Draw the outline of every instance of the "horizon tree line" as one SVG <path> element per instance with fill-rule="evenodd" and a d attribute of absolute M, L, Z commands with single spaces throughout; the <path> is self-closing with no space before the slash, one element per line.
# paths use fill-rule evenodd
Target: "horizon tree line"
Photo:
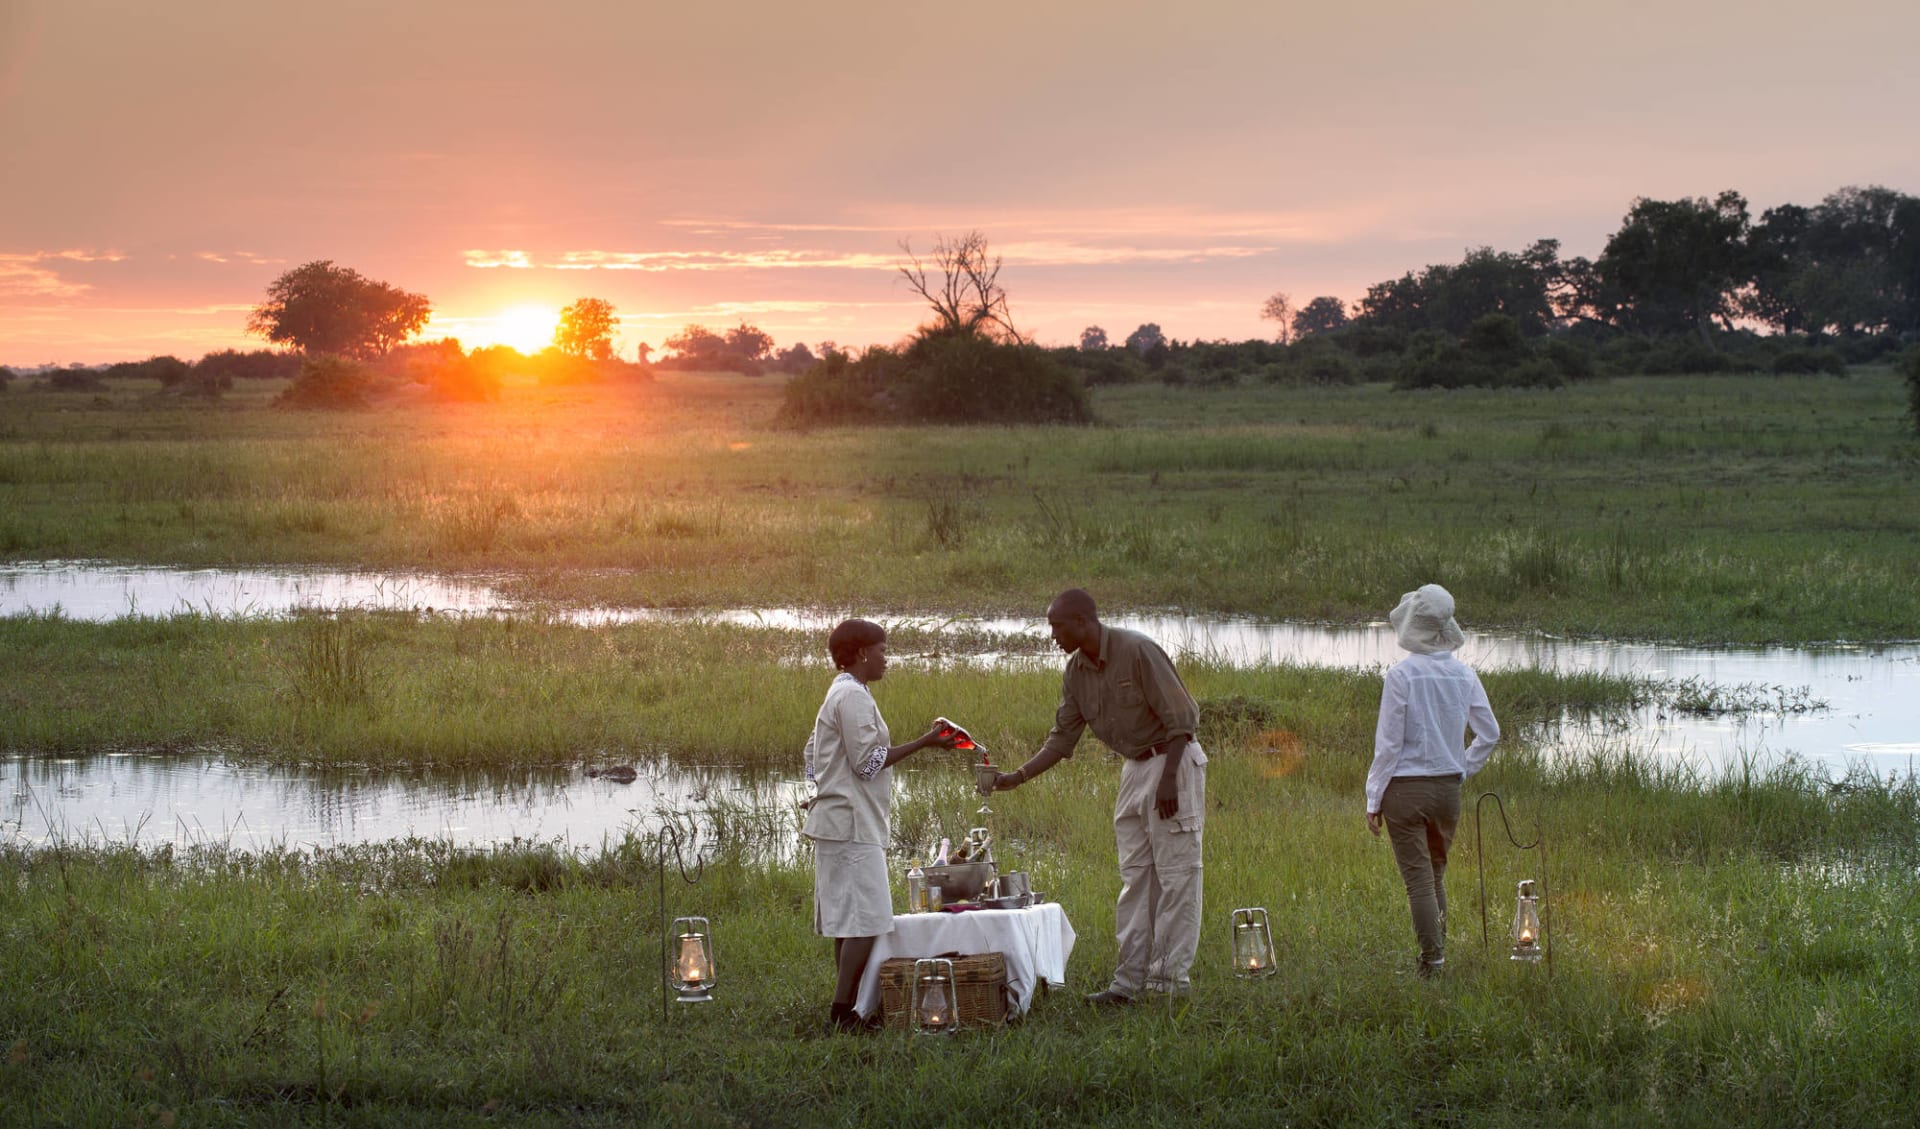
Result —
<path fill-rule="evenodd" d="M 1561 258 L 1559 240 L 1541 238 L 1519 252 L 1471 248 L 1457 264 L 1435 264 L 1374 284 L 1350 308 L 1335 296 L 1320 296 L 1297 308 L 1283 291 L 1269 297 L 1261 309 L 1263 319 L 1277 322 L 1280 343 L 1354 327 L 1416 332 L 1430 329 L 1459 337 L 1486 314 L 1509 315 L 1530 338 L 1552 332 L 1631 333 L 1654 337 L 1694 333 L 1711 350 L 1714 331 L 1733 334 L 1744 324 L 1813 340 L 1880 334 L 1920 334 L 1920 198 L 1882 187 L 1848 186 L 1812 206 L 1783 204 L 1751 217 L 1747 200 L 1737 191 L 1674 200 L 1636 199 L 1597 257 Z"/>

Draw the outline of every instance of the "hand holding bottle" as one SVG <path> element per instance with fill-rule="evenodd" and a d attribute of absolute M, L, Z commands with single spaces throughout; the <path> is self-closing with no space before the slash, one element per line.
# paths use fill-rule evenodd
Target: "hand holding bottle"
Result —
<path fill-rule="evenodd" d="M 966 729 L 944 717 L 937 717 L 934 723 L 935 729 L 941 732 L 943 736 L 952 736 L 953 742 L 949 747 L 966 751 L 970 751 L 980 748 Z"/>

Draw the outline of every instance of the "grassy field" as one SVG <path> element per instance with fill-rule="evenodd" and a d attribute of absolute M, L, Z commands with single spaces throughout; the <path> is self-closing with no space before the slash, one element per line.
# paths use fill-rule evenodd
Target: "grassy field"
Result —
<path fill-rule="evenodd" d="M 144 386 L 73 395 L 18 389 L 0 397 L 0 556 L 16 560 L 92 558 L 176 564 L 313 564 L 507 573 L 521 594 L 558 603 L 645 606 L 854 606 L 893 613 L 995 611 L 1036 615 L 1057 588 L 1079 582 L 1109 604 L 1337 621 L 1377 619 L 1401 592 L 1432 579 L 1452 588 L 1473 626 L 1710 642 L 1909 639 L 1920 621 L 1920 447 L 1904 428 L 1899 379 L 1881 371 L 1848 378 L 1633 378 L 1534 392 L 1395 393 L 1383 388 L 1098 389 L 1095 427 L 781 431 L 768 425 L 780 394 L 775 379 L 669 374 L 650 386 L 510 388 L 496 405 L 411 404 L 342 415 L 271 410 L 257 385 L 212 405 L 157 398 Z"/>
<path fill-rule="evenodd" d="M 1022 1025 L 933 1043 L 904 1035 L 821 1035 L 830 981 L 825 943 L 809 934 L 810 872 L 722 848 L 694 886 L 667 871 L 668 911 L 712 918 L 720 983 L 715 1004 L 660 1009 L 654 853 L 637 840 L 580 859 L 538 845 L 473 855 L 418 841 L 303 855 L 237 855 L 222 850 L 0 849 L 0 1121 L 10 1125 L 894 1125 L 1704 1125 L 1911 1124 L 1920 964 L 1917 792 L 1865 779 L 1838 793 L 1788 774 L 1703 784 L 1610 756 L 1552 770 L 1510 749 L 1474 785 L 1503 791 L 1521 832 L 1549 831 L 1553 967 L 1513 965 L 1498 946 L 1516 879 L 1541 873 L 1490 826 L 1483 860 L 1464 826 L 1449 879 L 1453 910 L 1448 976 L 1426 983 L 1409 975 L 1415 949 L 1387 846 L 1365 834 L 1360 816 L 1361 759 L 1303 756 L 1287 742 L 1222 742 L 1210 768 L 1205 932 L 1191 1001 L 1116 1013 L 1090 1011 L 1076 997 L 1103 984 L 1112 962 L 1111 766 L 1087 754 L 995 804 L 1010 853 L 1067 906 L 1079 935 L 1066 992 L 1043 998 Z M 1227 974 L 1228 910 L 1257 903 L 1273 910 L 1281 972 L 1249 984 Z M 929 802 L 964 820 L 973 803 L 957 770 L 949 792 Z M 1494 948 L 1480 945 L 1476 868 L 1484 861 Z"/>
<path fill-rule="evenodd" d="M 798 633 L 699 623 L 585 627 L 553 622 L 368 613 L 284 620 L 186 615 L 87 623 L 46 616 L 0 618 L 0 647 L 13 671 L 0 685 L 0 752 L 83 754 L 115 749 L 208 750 L 278 763 L 470 768 L 616 763 L 657 758 L 794 775 L 800 746 L 832 672 L 819 639 Z M 1182 664 L 1187 683 L 1208 708 L 1205 736 L 1282 728 L 1316 750 L 1368 753 L 1380 673 L 1287 666 L 1243 668 L 1195 660 Z M 1024 671 L 965 664 L 963 647 L 1000 648 L 1003 638 L 942 637 L 938 644 L 949 661 L 934 673 L 902 666 L 879 690 L 900 740 L 916 736 L 940 713 L 967 718 L 991 749 L 1029 750 L 1045 737 L 1059 693 L 1058 659 Z M 1675 689 L 1632 679 L 1525 669 L 1489 671 L 1484 678 L 1512 728 L 1575 714 L 1611 718 Z M 910 628 L 894 632 L 892 647 L 901 652 L 932 649 L 932 638 Z"/>
<path fill-rule="evenodd" d="M 1617 734 L 1570 760 L 1540 754 L 1542 727 L 1567 713 L 1606 718 L 1673 689 L 1620 679 L 1500 671 L 1485 680 L 1510 736 L 1470 791 L 1500 791 L 1523 834 L 1548 833 L 1553 974 L 1480 947 L 1476 868 L 1484 862 L 1496 943 L 1518 878 L 1543 874 L 1490 825 L 1483 860 L 1464 826 L 1454 857 L 1448 977 L 1420 982 L 1398 874 L 1359 815 L 1379 674 L 1187 661 L 1210 752 L 1205 933 L 1192 1001 L 1109 1015 L 1080 1005 L 1113 965 L 1112 764 L 1094 742 L 1042 781 L 993 801 L 1003 855 L 1066 905 L 1079 934 L 1068 984 L 1015 1028 L 945 1041 L 821 1036 L 830 979 L 825 944 L 809 934 L 810 867 L 766 846 L 791 840 L 795 814 L 770 796 L 704 817 L 710 863 L 693 887 L 668 874 L 669 911 L 713 918 L 721 972 L 717 1003 L 660 1013 L 654 848 L 638 838 L 582 854 L 544 843 L 474 853 L 414 840 L 316 853 L 0 845 L 0 1125 L 1079 1125 L 1907 1125 L 1920 1075 L 1920 787 L 1857 775 L 1834 785 L 1791 764 L 1712 778 L 1658 765 Z M 120 386 L 104 394 L 0 393 L 0 556 L 189 564 L 305 564 L 491 573 L 548 605 L 821 605 L 910 617 L 985 610 L 1035 615 L 1061 585 L 1085 583 L 1109 606 L 1370 620 L 1427 579 L 1453 587 L 1469 625 L 1721 642 L 1912 638 L 1920 604 L 1918 446 L 1902 432 L 1900 385 L 1873 373 L 1848 379 L 1627 379 L 1538 393 L 1393 394 L 1382 388 L 1101 389 L 1093 428 L 788 432 L 767 426 L 779 393 L 771 381 L 682 375 L 634 388 L 510 388 L 503 403 L 315 415 L 269 410 L 262 387 L 201 405 Z M 269 619 L 184 615 L 91 624 L 49 615 L 0 619 L 0 751 L 25 756 L 149 748 L 287 762 L 457 769 L 666 759 L 789 774 L 826 679 L 818 638 L 708 623 L 577 627 L 537 612 L 507 620 L 387 613 Z M 965 717 L 995 750 L 1032 749 L 1051 719 L 1058 669 L 991 669 L 898 667 L 877 694 L 902 737 L 936 713 Z M 964 770 L 928 759 L 894 813 L 901 846 L 975 822 Z M 1273 910 L 1281 973 L 1247 984 L 1227 972 L 1227 913 L 1246 904 Z M 939 650 L 1049 652 L 1042 642 L 962 635 Z M 905 626 L 895 650 L 935 650 L 933 637 Z"/>

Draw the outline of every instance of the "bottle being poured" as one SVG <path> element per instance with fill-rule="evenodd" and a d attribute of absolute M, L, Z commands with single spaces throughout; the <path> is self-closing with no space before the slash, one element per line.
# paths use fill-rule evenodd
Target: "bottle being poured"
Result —
<path fill-rule="evenodd" d="M 979 747 L 966 729 L 943 716 L 935 719 L 934 724 L 939 730 L 939 736 L 944 737 L 950 736 L 954 738 L 953 748 L 965 751 L 971 751 Z"/>
<path fill-rule="evenodd" d="M 988 799 L 998 775 L 986 747 L 975 741 L 966 730 L 944 717 L 936 718 L 935 724 L 941 728 L 942 735 L 951 735 L 955 737 L 954 748 L 979 752 L 979 759 L 974 766 L 976 777 L 976 789 L 983 797 L 983 804 L 976 810 L 976 814 L 993 814 Z"/>

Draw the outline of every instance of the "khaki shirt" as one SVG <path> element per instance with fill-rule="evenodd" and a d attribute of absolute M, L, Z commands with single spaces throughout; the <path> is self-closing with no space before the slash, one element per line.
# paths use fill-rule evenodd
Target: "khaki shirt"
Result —
<path fill-rule="evenodd" d="M 1084 729 L 1090 727 L 1098 738 L 1121 755 L 1131 758 L 1177 734 L 1195 735 L 1199 711 L 1164 651 L 1152 640 L 1139 632 L 1102 625 L 1098 662 L 1077 651 L 1069 658 L 1063 676 L 1063 691 L 1053 727 L 1042 748 L 1070 757 Z"/>

